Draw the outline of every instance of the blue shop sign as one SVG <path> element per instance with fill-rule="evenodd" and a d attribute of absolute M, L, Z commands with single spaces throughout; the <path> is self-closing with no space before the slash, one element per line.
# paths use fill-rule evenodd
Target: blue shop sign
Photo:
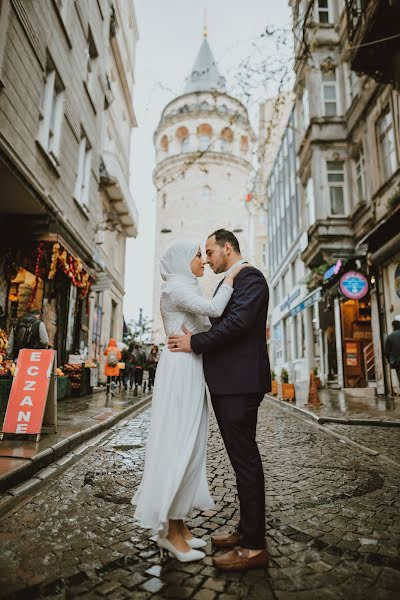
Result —
<path fill-rule="evenodd" d="M 300 288 L 297 288 L 292 294 L 287 296 L 287 297 L 280 306 L 280 312 L 282 312 L 289 309 L 291 303 L 299 296 L 301 292 Z"/>
<path fill-rule="evenodd" d="M 336 263 L 336 264 L 331 266 L 323 275 L 323 280 L 325 281 L 332 277 L 333 275 L 337 275 L 342 267 L 343 263 L 342 259 L 339 259 Z"/>

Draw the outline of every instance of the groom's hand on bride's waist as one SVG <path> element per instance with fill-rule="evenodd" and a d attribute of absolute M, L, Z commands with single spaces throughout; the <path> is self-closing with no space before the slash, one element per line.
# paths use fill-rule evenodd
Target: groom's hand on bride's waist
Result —
<path fill-rule="evenodd" d="M 183 327 L 184 335 L 173 334 L 169 336 L 167 344 L 170 351 L 173 352 L 186 352 L 191 353 L 191 334 L 189 330 L 185 327 Z"/>

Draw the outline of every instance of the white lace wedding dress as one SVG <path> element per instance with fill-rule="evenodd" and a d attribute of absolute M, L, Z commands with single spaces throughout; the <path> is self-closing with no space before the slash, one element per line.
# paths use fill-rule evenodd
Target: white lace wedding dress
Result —
<path fill-rule="evenodd" d="M 209 493 L 206 472 L 206 450 L 208 430 L 208 407 L 206 398 L 202 356 L 191 353 L 171 353 L 166 345 L 162 352 L 156 373 L 152 402 L 151 424 L 147 441 L 144 473 L 139 487 L 132 501 L 136 506 L 135 516 L 141 526 L 167 535 L 168 519 L 185 519 L 193 509 L 207 510 L 215 506 Z M 192 274 L 169 278 L 161 294 L 161 311 L 166 335 L 182 332 L 183 325 L 193 333 L 205 331 L 210 327 L 208 316 L 221 316 L 232 294 L 232 287 L 222 284 L 212 300 L 203 298 L 196 278 Z"/>

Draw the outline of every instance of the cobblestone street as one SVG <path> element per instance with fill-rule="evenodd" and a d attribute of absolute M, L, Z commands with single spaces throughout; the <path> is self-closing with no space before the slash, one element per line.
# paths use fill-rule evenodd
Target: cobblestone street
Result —
<path fill-rule="evenodd" d="M 168 557 L 161 562 L 155 544 L 148 540 L 148 534 L 135 526 L 130 498 L 139 480 L 144 458 L 143 446 L 150 415 L 149 410 L 114 427 L 111 434 L 73 466 L 48 482 L 40 492 L 21 503 L 16 511 L 3 518 L 0 530 L 1 556 L 0 597 L 5 598 L 105 598 L 109 599 L 194 598 L 198 600 L 270 599 L 282 600 L 397 599 L 400 588 L 400 525 L 399 470 L 340 442 L 311 424 L 264 401 L 261 407 L 258 434 L 266 476 L 268 543 L 271 559 L 268 569 L 241 574 L 219 574 L 211 565 L 212 548 L 208 544 L 206 561 L 184 565 Z M 209 538 L 211 532 L 236 523 L 238 516 L 234 477 L 212 416 L 209 446 L 208 474 L 218 510 L 194 514 L 190 525 L 195 534 Z M 390 448 L 391 435 L 395 445 L 398 434 L 394 428 L 380 428 L 380 435 L 387 436 L 386 446 Z"/>

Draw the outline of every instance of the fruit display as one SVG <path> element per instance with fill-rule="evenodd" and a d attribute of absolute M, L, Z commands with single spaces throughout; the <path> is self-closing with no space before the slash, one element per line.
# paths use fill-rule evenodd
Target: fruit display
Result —
<path fill-rule="evenodd" d="M 0 362 L 2 361 L 4 356 L 6 356 L 6 351 L 8 344 L 8 337 L 7 333 L 4 329 L 0 329 Z"/>
<path fill-rule="evenodd" d="M 82 368 L 81 364 L 74 365 L 72 364 L 65 364 L 63 368 L 64 374 L 69 376 L 71 383 L 71 390 L 73 394 L 78 395 L 81 388 Z"/>
<path fill-rule="evenodd" d="M 5 359 L 4 357 L 0 357 L 3 359 L 0 362 L 0 376 L 7 377 L 13 377 L 15 372 L 15 363 L 11 360 Z"/>
<path fill-rule="evenodd" d="M 61 368 L 57 368 L 56 371 L 56 375 L 59 376 L 64 376 L 64 373 Z"/>

